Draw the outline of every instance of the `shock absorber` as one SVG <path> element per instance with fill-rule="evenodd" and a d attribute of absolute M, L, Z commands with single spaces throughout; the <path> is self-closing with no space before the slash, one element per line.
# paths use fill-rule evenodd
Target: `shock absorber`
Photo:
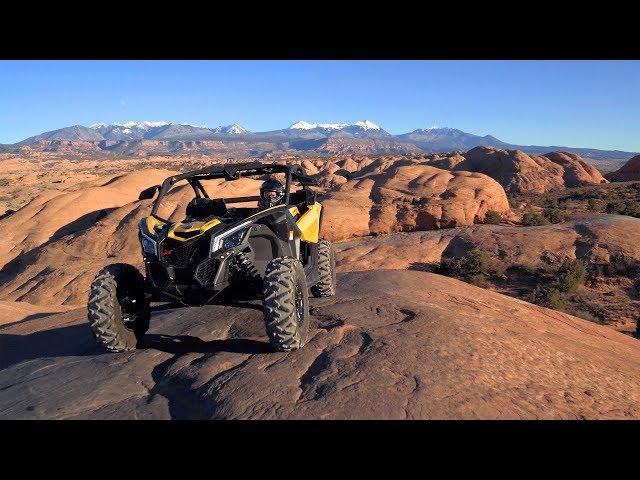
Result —
<path fill-rule="evenodd" d="M 232 275 L 232 280 L 236 283 L 241 283 L 251 288 L 261 288 L 262 284 L 262 279 L 255 266 L 254 265 L 244 252 L 239 252 L 234 255 L 231 265 L 230 275 Z"/>

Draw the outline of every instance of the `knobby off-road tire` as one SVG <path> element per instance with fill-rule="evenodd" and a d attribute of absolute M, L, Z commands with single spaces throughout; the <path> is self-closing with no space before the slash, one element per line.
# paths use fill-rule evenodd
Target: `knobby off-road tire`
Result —
<path fill-rule="evenodd" d="M 91 286 L 88 304 L 88 317 L 89 325 L 98 343 L 105 347 L 107 351 L 118 352 L 135 349 L 138 343 L 141 342 L 149 326 L 150 311 L 148 302 L 145 297 L 144 278 L 137 268 L 127 264 L 112 264 L 103 268 L 95 278 Z"/>
<path fill-rule="evenodd" d="M 300 348 L 306 343 L 310 321 L 309 310 L 308 289 L 303 267 L 299 260 L 289 257 L 280 257 L 272 260 L 267 266 L 264 280 L 263 293 L 264 297 L 263 306 L 266 331 L 272 346 L 279 351 L 288 351 Z"/>
<path fill-rule="evenodd" d="M 319 282 L 311 288 L 311 293 L 316 297 L 327 297 L 335 295 L 336 291 L 335 251 L 333 246 L 329 241 L 323 240 L 318 241 L 318 259 L 317 261 Z"/>

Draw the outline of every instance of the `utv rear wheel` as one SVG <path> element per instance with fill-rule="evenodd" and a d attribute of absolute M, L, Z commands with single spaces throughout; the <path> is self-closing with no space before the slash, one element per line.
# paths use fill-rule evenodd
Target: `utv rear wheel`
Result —
<path fill-rule="evenodd" d="M 317 262 L 318 266 L 318 273 L 319 281 L 311 289 L 312 294 L 316 297 L 327 297 L 335 295 L 336 291 L 335 251 L 333 246 L 329 241 L 323 240 L 318 241 L 318 258 Z"/>
<path fill-rule="evenodd" d="M 145 289 L 144 278 L 137 268 L 127 264 L 112 264 L 103 268 L 95 278 L 91 286 L 88 305 L 88 319 L 90 327 L 98 343 L 104 346 L 109 352 L 118 352 L 135 349 L 138 343 L 141 342 L 149 326 L 150 311 L 148 302 L 145 296 Z"/>
<path fill-rule="evenodd" d="M 266 331 L 272 345 L 277 351 L 288 351 L 300 348 L 306 343 L 309 327 L 309 311 L 308 290 L 303 267 L 299 260 L 288 257 L 274 258 L 267 266 L 263 286 L 264 301 L 263 308 Z"/>

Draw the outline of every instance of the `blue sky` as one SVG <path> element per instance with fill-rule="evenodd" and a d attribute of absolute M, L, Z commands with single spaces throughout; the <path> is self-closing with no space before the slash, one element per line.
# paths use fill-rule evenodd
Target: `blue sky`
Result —
<path fill-rule="evenodd" d="M 434 126 L 447 126 L 478 134 L 491 134 L 504 141 L 517 144 L 554 145 L 640 151 L 640 62 L 633 61 L 15 61 L 1 61 L 0 66 L 0 143 L 12 143 L 41 132 L 76 124 L 88 125 L 99 122 L 159 120 L 214 126 L 238 123 L 251 130 L 260 131 L 284 128 L 298 120 L 321 123 L 372 120 L 393 134 Z"/>

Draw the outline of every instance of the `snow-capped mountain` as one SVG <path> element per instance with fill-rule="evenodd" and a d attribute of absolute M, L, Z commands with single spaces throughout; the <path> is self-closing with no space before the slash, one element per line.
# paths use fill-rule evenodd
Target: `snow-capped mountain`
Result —
<path fill-rule="evenodd" d="M 169 125 L 169 123 L 161 121 L 155 122 L 146 121 L 139 123 L 133 121 L 129 121 L 124 123 L 111 123 L 113 124 L 99 123 L 90 126 L 90 128 L 101 134 L 105 140 L 113 140 L 117 141 L 126 140 L 136 140 L 145 138 L 145 134 L 153 130 Z"/>
<path fill-rule="evenodd" d="M 248 130 L 238 124 L 209 128 L 205 126 L 198 126 L 186 123 L 172 123 L 164 121 L 147 121 L 139 122 L 130 121 L 123 123 L 97 123 L 91 126 L 90 128 L 102 135 L 102 139 L 116 141 L 150 139 L 157 140 L 203 140 L 217 134 L 226 135 L 238 135 L 248 133 Z"/>
<path fill-rule="evenodd" d="M 346 123 L 327 124 L 311 123 L 301 120 L 296 122 L 289 127 L 289 129 L 294 130 L 311 130 L 316 129 L 333 130 L 337 130 L 342 129 L 350 125 Z"/>
<path fill-rule="evenodd" d="M 240 125 L 236 123 L 228 126 L 219 126 L 210 130 L 214 133 L 219 133 L 233 135 L 237 135 L 249 133 L 249 131 Z"/>
<path fill-rule="evenodd" d="M 352 126 L 358 127 L 366 131 L 367 130 L 382 130 L 379 126 L 368 120 L 363 120 L 365 121 L 358 121 Z"/>
<path fill-rule="evenodd" d="M 368 120 L 358 121 L 352 124 L 344 123 L 312 123 L 301 120 L 291 125 L 287 130 L 291 132 L 301 132 L 316 133 L 325 136 L 350 136 L 372 138 L 391 136 L 376 124 Z"/>
<path fill-rule="evenodd" d="M 104 123 L 96 123 L 89 128 L 98 129 L 111 126 L 114 127 L 122 127 L 126 129 L 136 128 L 140 129 L 147 130 L 154 127 L 159 127 L 164 126 L 169 124 L 169 122 L 159 121 L 145 121 L 138 123 L 133 121 L 129 121 L 123 124 L 117 123 L 110 124 Z"/>

